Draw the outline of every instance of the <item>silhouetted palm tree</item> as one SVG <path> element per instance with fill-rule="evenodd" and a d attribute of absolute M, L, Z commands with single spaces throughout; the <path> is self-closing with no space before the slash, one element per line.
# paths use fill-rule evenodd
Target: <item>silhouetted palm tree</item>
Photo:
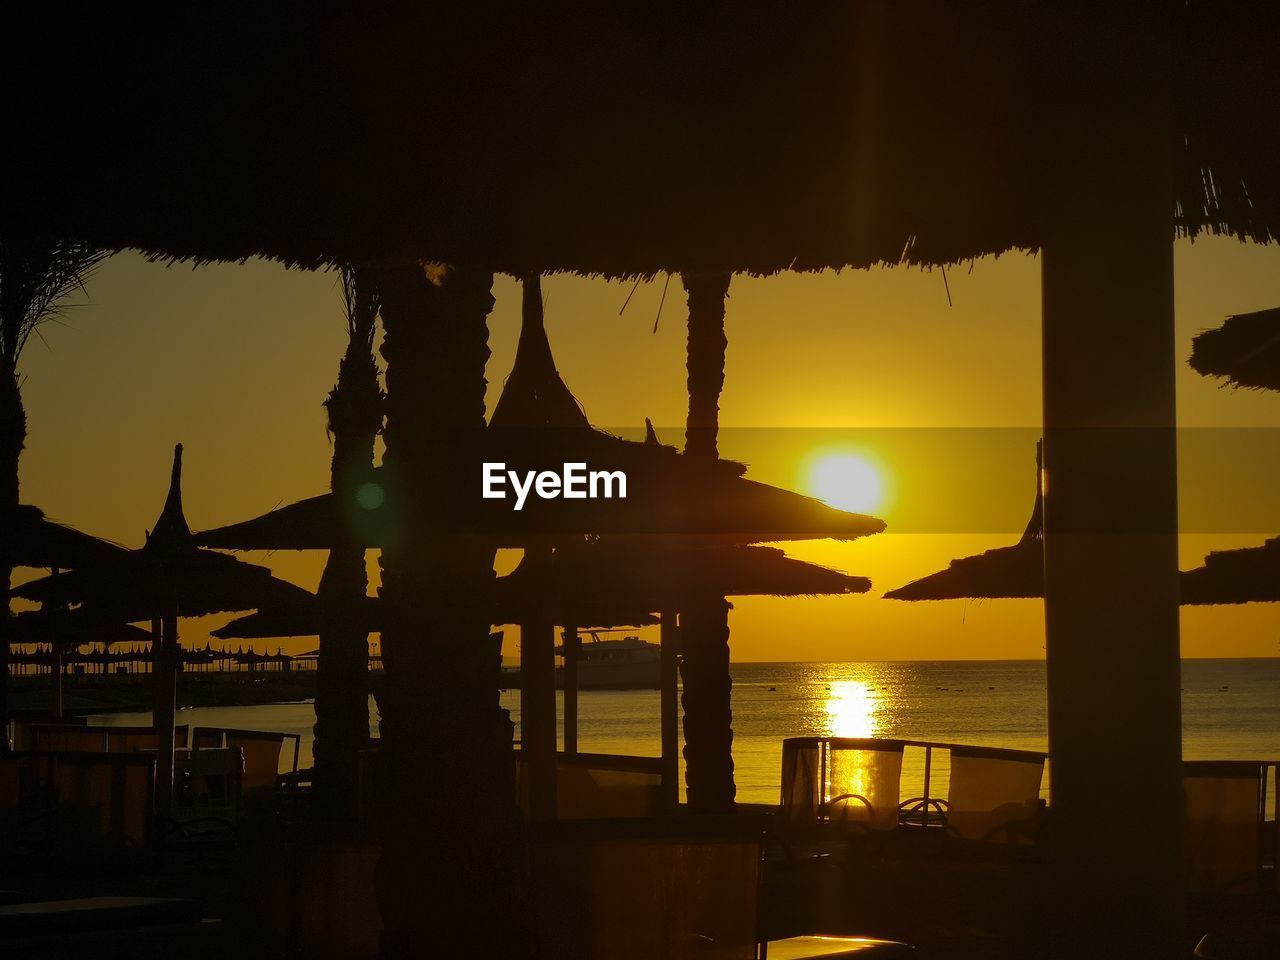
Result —
<path fill-rule="evenodd" d="M 403 516 L 399 538 L 382 549 L 382 652 L 386 678 L 380 699 L 381 741 L 379 797 L 383 843 L 377 878 L 379 904 L 384 926 L 382 953 L 387 958 L 445 955 L 485 938 L 485 956 L 517 956 L 520 861 L 511 721 L 499 704 L 500 650 L 490 636 L 494 548 L 475 537 L 451 536 L 448 531 L 448 462 L 451 431 L 485 429 L 485 364 L 489 355 L 487 317 L 493 305 L 491 273 L 475 269 L 401 266 L 379 272 L 387 387 L 384 472 L 389 484 L 388 499 Z"/>
<path fill-rule="evenodd" d="M 37 336 L 41 325 L 57 319 L 67 296 L 83 287 L 90 273 L 109 253 L 74 241 L 39 242 L 0 236 L 0 540 L 8 541 L 11 521 L 19 502 L 19 462 L 28 432 L 18 372 L 19 359 L 32 334 Z M 7 746 L 5 733 L 8 716 L 7 696 L 9 649 L 7 627 L 12 569 L 0 564 L 0 586 L 3 590 L 3 605 L 0 609 L 0 750 Z"/>
<path fill-rule="evenodd" d="M 353 540 L 330 550 L 318 592 L 322 618 L 317 666 L 314 785 L 316 802 L 323 815 L 353 821 L 358 805 L 358 753 L 368 742 L 368 638 L 364 601 L 368 585 L 364 548 Z M 354 267 L 341 271 L 348 337 L 346 351 L 340 363 L 337 382 L 324 403 L 332 442 L 331 491 L 344 509 L 357 509 L 361 486 L 368 481 L 373 465 L 375 439 L 382 429 L 384 397 L 372 348 L 379 302 L 375 284 Z"/>
<path fill-rule="evenodd" d="M 687 799 L 691 812 L 711 814 L 731 812 L 735 807 L 735 797 L 730 696 L 728 603 L 723 596 L 708 595 L 688 602 L 680 615 Z M 718 458 L 718 402 L 723 386 L 727 340 L 724 329 L 724 304 L 730 281 L 729 274 L 686 274 L 681 276 L 688 295 L 687 386 L 689 398 L 685 448 L 685 456 L 714 460 Z"/>

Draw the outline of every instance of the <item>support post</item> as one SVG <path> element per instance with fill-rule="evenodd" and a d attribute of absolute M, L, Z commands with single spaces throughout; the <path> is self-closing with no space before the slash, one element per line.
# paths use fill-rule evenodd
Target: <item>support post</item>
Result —
<path fill-rule="evenodd" d="M 678 687 L 679 653 L 679 630 L 676 611 L 665 610 L 660 613 L 660 699 L 662 786 L 664 805 L 669 811 L 674 811 L 679 805 L 679 744 L 680 740 Z"/>
<path fill-rule="evenodd" d="M 1182 957 L 1182 817 L 1172 225 L 1174 211 L 1169 77 L 1172 5 L 1088 5 L 1054 8 L 1045 27 L 1048 101 L 1042 208 L 1042 273 L 1045 455 L 1045 607 L 1052 789 L 1050 947 L 1059 957 Z"/>
<path fill-rule="evenodd" d="M 554 625 L 544 616 L 521 623 L 521 753 L 529 786 L 529 815 L 532 820 L 555 820 L 557 809 L 557 766 Z M 550 563 L 551 553 L 549 548 L 539 546 L 527 549 L 525 561 L 541 581 Z"/>
<path fill-rule="evenodd" d="M 566 756 L 576 756 L 578 749 L 578 667 L 580 647 L 580 637 L 576 626 L 566 626 L 563 633 L 563 726 L 564 752 Z"/>
<path fill-rule="evenodd" d="M 172 812 L 174 777 L 175 742 L 174 730 L 177 704 L 177 669 L 180 662 L 176 614 L 168 613 L 160 621 L 160 653 L 155 659 L 156 706 L 153 715 L 153 725 L 157 730 L 156 810 L 162 817 Z"/>

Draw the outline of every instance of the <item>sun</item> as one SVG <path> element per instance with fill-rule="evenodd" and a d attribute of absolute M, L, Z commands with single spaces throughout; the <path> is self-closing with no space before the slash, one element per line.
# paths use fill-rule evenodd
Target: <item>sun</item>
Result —
<path fill-rule="evenodd" d="M 811 469 L 810 487 L 818 498 L 837 508 L 858 513 L 871 513 L 880 507 L 884 497 L 884 485 L 882 476 L 875 466 L 862 456 L 851 453 L 833 453 L 821 457 L 815 461 Z"/>

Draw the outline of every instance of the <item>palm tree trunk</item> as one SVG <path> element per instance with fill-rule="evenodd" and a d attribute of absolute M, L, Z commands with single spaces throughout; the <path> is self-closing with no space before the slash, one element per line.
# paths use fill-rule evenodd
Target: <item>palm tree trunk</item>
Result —
<path fill-rule="evenodd" d="M 729 671 L 729 647 L 728 604 L 723 596 L 710 595 L 689 600 L 680 617 L 681 641 L 687 801 L 692 814 L 718 814 L 734 812 L 736 791 L 732 753 L 731 677 Z M 718 402 L 723 386 L 727 341 L 724 330 L 725 301 L 730 281 L 729 274 L 682 274 L 689 306 L 687 357 L 689 405 L 684 455 L 712 460 L 717 458 Z"/>
<path fill-rule="evenodd" d="M 360 782 L 359 753 L 368 745 L 368 633 L 363 606 L 368 586 L 364 547 L 353 539 L 330 550 L 318 592 L 321 620 L 317 674 L 313 797 L 319 816 L 336 824 L 355 825 L 359 812 Z M 373 464 L 375 438 L 382 424 L 383 398 L 370 345 L 373 317 L 370 313 L 366 331 L 352 330 L 335 387 L 325 403 L 334 445 L 331 469 L 331 490 L 339 503 L 356 510 L 358 488 L 368 480 Z"/>
<path fill-rule="evenodd" d="M 518 950 L 517 904 L 519 852 L 511 721 L 499 705 L 500 653 L 489 637 L 494 548 L 447 535 L 447 461 L 451 428 L 484 428 L 487 316 L 493 305 L 490 272 L 387 268 L 380 277 L 387 390 L 384 469 L 388 476 L 388 502 L 403 514 L 403 539 L 381 552 L 384 617 L 382 644 L 386 681 L 380 701 L 382 737 L 380 797 L 384 846 L 376 881 L 384 926 L 383 955 L 390 958 L 444 956 L 482 942 L 484 955 L 515 956 Z"/>
<path fill-rule="evenodd" d="M 0 541 L 12 543 L 12 534 L 9 527 L 16 519 L 16 512 L 19 502 L 19 461 L 26 439 L 26 415 L 15 371 L 7 368 L 0 371 L 0 535 Z M 3 604 L 0 608 L 0 752 L 8 749 L 10 647 L 9 642 L 9 624 L 10 610 L 9 591 L 11 587 L 12 568 L 6 563 L 0 565 L 0 586 L 3 590 Z"/>

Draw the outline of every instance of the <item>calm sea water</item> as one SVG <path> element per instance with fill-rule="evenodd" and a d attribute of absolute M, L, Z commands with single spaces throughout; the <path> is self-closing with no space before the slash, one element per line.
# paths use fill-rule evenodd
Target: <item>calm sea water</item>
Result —
<path fill-rule="evenodd" d="M 1042 750 L 1047 748 L 1045 665 L 1039 661 L 828 663 L 755 663 L 733 665 L 734 756 L 740 801 L 777 803 L 783 738 L 806 735 L 875 736 Z M 1280 759 L 1280 659 L 1256 660 L 1190 660 L 1183 663 L 1184 756 L 1189 759 Z M 584 691 L 579 699 L 579 747 L 581 751 L 656 756 L 659 752 L 659 695 L 657 691 Z M 310 702 L 249 707 L 196 708 L 180 711 L 178 722 L 301 733 L 301 766 L 310 765 L 313 712 Z M 917 794 L 922 783 L 923 752 L 908 750 L 903 773 L 904 797 Z M 946 752 L 934 758 L 934 792 L 945 788 Z M 106 723 L 146 723 L 149 715 L 114 715 L 94 719 Z M 519 726 L 519 694 L 505 693 L 502 702 Z"/>

